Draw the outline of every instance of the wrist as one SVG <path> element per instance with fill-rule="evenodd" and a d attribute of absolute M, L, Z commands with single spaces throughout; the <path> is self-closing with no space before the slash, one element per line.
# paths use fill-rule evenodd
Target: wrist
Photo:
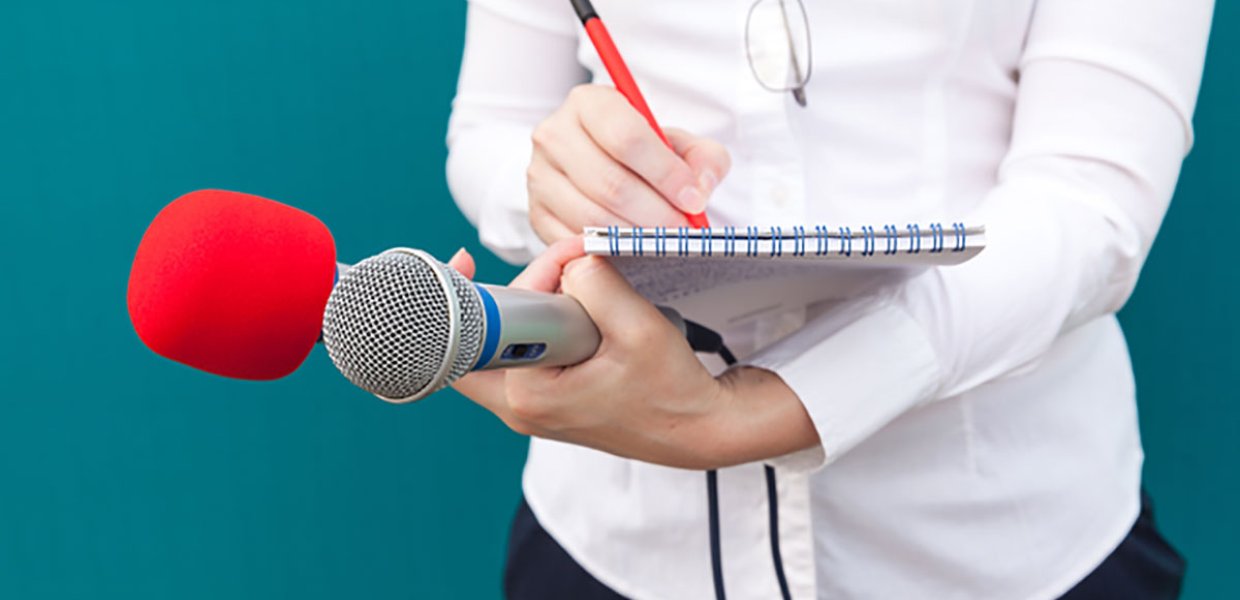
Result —
<path fill-rule="evenodd" d="M 799 397 L 776 373 L 759 367 L 739 366 L 728 370 L 718 376 L 720 398 L 717 404 L 719 408 L 713 432 L 720 466 L 728 466 L 766 460 L 808 448 L 820 443 L 817 432 Z"/>

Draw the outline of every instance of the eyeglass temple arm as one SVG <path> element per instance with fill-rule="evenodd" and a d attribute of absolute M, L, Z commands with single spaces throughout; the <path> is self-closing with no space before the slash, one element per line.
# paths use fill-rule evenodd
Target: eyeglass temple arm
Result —
<path fill-rule="evenodd" d="M 791 25 L 789 21 L 785 3 L 785 0 L 779 0 L 780 10 L 783 24 L 788 42 L 789 59 L 792 67 L 792 72 L 796 77 L 796 86 L 790 90 L 796 102 L 803 107 L 807 106 L 807 100 L 804 88 L 805 83 L 805 79 L 800 76 L 801 71 L 799 62 L 796 51 Z"/>

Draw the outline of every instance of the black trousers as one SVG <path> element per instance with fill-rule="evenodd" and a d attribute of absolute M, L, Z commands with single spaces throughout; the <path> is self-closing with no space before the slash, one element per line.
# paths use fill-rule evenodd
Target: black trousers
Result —
<path fill-rule="evenodd" d="M 1186 562 L 1156 529 L 1148 497 L 1143 492 L 1141 514 L 1127 536 L 1110 556 L 1094 571 L 1063 596 L 1061 600 L 1167 600 L 1179 597 Z M 572 599 L 577 600 L 614 600 L 624 598 L 596 580 L 574 561 L 542 527 L 523 498 L 512 523 L 504 579 L 504 595 L 510 600 Z"/>

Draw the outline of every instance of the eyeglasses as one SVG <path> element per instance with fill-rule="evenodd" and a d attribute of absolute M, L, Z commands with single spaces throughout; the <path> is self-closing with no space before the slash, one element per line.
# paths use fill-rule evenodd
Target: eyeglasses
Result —
<path fill-rule="evenodd" d="M 797 104 L 803 107 L 807 105 L 805 86 L 812 72 L 812 56 L 807 15 L 802 0 L 757 0 L 751 7 L 747 16 L 745 36 L 747 57 L 752 73 L 762 87 L 775 92 L 791 92 Z"/>

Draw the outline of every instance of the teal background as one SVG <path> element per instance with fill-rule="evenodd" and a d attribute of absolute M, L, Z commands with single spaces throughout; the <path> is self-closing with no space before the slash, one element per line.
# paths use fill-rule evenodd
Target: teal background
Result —
<path fill-rule="evenodd" d="M 134 336 L 123 306 L 127 269 L 144 226 L 163 204 L 191 189 L 214 187 L 243 190 L 293 203 L 321 217 L 335 232 L 342 259 L 352 260 L 401 243 L 445 256 L 464 244 L 481 257 L 480 278 L 503 282 L 514 272 L 483 252 L 448 196 L 443 175 L 445 127 L 462 43 L 463 1 L 190 0 L 176 1 L 7 0 L 0 8 L 0 188 L 6 261 L 0 348 L 0 598 L 497 598 L 506 524 L 516 502 L 525 443 L 480 409 L 449 392 L 406 408 L 385 405 L 345 383 L 320 351 L 294 377 L 257 385 L 209 377 L 151 355 Z M 1189 598 L 1240 597 L 1233 546 L 1239 533 L 1240 395 L 1233 390 L 1240 322 L 1233 309 L 1237 292 L 1234 174 L 1238 124 L 1237 3 L 1221 1 L 1197 122 L 1199 138 L 1168 220 L 1135 296 L 1123 313 L 1138 375 L 1148 477 L 1167 535 L 1190 557 Z"/>

